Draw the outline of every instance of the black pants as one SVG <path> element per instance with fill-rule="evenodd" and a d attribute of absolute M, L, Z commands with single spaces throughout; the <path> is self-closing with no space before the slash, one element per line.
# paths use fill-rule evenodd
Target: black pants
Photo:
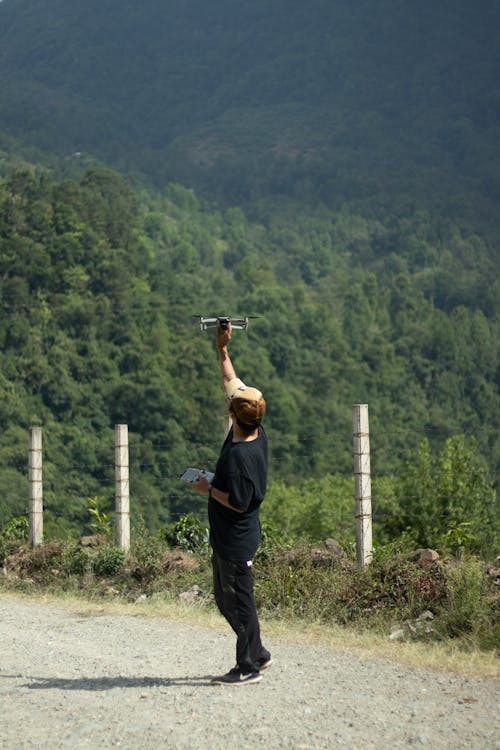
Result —
<path fill-rule="evenodd" d="M 264 660 L 269 657 L 269 653 L 262 646 L 260 635 L 260 628 L 253 593 L 253 578 L 251 568 L 246 562 L 228 561 L 221 558 L 217 553 L 213 551 L 212 560 L 215 599 L 221 613 L 226 619 L 237 636 L 236 653 L 237 664 L 241 671 L 245 673 L 257 671 L 259 667 L 259 660 Z"/>

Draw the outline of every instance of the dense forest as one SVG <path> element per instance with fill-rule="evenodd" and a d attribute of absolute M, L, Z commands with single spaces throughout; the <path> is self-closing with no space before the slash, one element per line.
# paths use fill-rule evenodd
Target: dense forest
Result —
<path fill-rule="evenodd" d="M 492 0 L 405 5 L 396 0 L 314 0 L 150 2 L 146 7 L 129 2 L 3 0 L 0 4 L 0 310 L 0 522 L 27 510 L 27 428 L 39 424 L 44 428 L 44 488 L 47 533 L 77 534 L 88 524 L 88 497 L 110 504 L 114 488 L 113 426 L 124 421 L 130 428 L 133 510 L 152 530 L 191 510 L 204 515 L 204 506 L 177 479 L 185 465 L 212 466 L 221 443 L 225 410 L 211 332 L 200 332 L 197 315 L 252 315 L 248 332 L 235 332 L 232 344 L 239 375 L 258 384 L 266 394 L 271 452 L 270 510 L 287 526 L 303 527 L 308 508 L 311 536 L 340 534 L 352 509 L 352 403 L 369 404 L 377 534 L 385 541 L 411 529 L 420 543 L 428 543 L 474 519 L 474 535 L 498 525 L 496 492 L 500 479 L 500 152 L 500 67 L 496 39 L 500 6 Z"/>
<path fill-rule="evenodd" d="M 27 429 L 34 424 L 44 425 L 46 504 L 61 528 L 84 524 L 88 496 L 113 497 L 113 424 L 127 422 L 131 435 L 131 483 L 136 509 L 153 528 L 182 512 L 203 508 L 176 479 L 186 464 L 212 466 L 222 439 L 224 407 L 212 334 L 199 329 L 197 314 L 256 315 L 246 332 L 235 332 L 232 349 L 240 376 L 258 383 L 267 396 L 272 478 L 290 485 L 329 474 L 352 476 L 351 404 L 369 403 L 375 476 L 398 473 L 408 457 L 426 441 L 437 451 L 451 438 L 464 433 L 484 462 L 482 474 L 493 479 L 500 462 L 500 359 L 500 283 L 479 237 L 465 235 L 448 221 L 438 226 L 422 213 L 410 220 L 369 221 L 353 214 L 291 216 L 285 221 L 249 221 L 241 209 L 210 210 L 190 191 L 173 183 L 162 193 L 135 193 L 120 175 L 103 168 L 91 170 L 80 180 L 53 180 L 42 171 L 21 170 L 2 182 L 0 195 L 1 283 L 2 320 L 0 324 L 2 413 L 0 510 L 3 518 L 25 510 L 27 493 Z"/>

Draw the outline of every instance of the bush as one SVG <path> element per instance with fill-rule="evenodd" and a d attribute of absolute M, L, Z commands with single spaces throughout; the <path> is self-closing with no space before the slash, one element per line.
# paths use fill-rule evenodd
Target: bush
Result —
<path fill-rule="evenodd" d="M 83 575 L 92 569 L 92 560 L 89 550 L 78 545 L 71 544 L 66 546 L 63 551 L 62 562 L 62 566 L 65 573 L 71 575 Z"/>
<path fill-rule="evenodd" d="M 96 576 L 101 577 L 112 576 L 117 574 L 123 565 L 126 554 L 124 550 L 114 545 L 111 545 L 100 548 L 95 558 L 93 565 L 94 572 Z"/>
<path fill-rule="evenodd" d="M 138 581 L 147 582 L 161 574 L 162 570 L 162 564 L 166 549 L 166 543 L 161 532 L 157 535 L 151 535 L 145 526 L 143 521 L 140 519 L 134 530 L 129 558 L 131 576 Z"/>
<path fill-rule="evenodd" d="M 3 525 L 0 531 L 0 564 L 21 545 L 28 541 L 29 531 L 29 525 L 27 516 L 19 516 L 11 519 Z"/>
<path fill-rule="evenodd" d="M 194 513 L 181 515 L 178 521 L 173 523 L 163 530 L 163 535 L 167 543 L 173 547 L 179 547 L 185 551 L 194 552 L 208 552 L 209 533 L 207 528 Z"/>
<path fill-rule="evenodd" d="M 264 521 L 261 525 L 261 540 L 256 558 L 258 560 L 273 558 L 279 552 L 290 548 L 291 544 L 286 535 L 281 532 L 272 521 Z"/>
<path fill-rule="evenodd" d="M 412 548 L 406 536 L 396 542 L 375 549 L 372 565 L 358 569 L 353 548 L 319 548 L 306 545 L 290 548 L 272 526 L 264 524 L 262 545 L 254 567 L 255 591 L 258 606 L 263 614 L 288 620 L 345 624 L 389 632 L 395 624 L 401 625 L 409 638 L 454 638 L 461 646 L 493 649 L 498 647 L 500 603 L 495 585 L 499 570 L 493 565 L 486 566 L 477 558 L 464 556 L 447 561 L 427 562 L 409 553 Z M 81 585 L 88 589 L 88 574 L 93 571 L 97 578 L 119 575 L 123 591 L 129 594 L 164 592 L 181 593 L 195 583 L 207 592 L 211 589 L 211 571 L 208 555 L 169 549 L 161 535 L 150 535 L 142 525 L 133 534 L 133 544 L 128 558 L 122 549 L 108 544 L 90 550 L 75 544 L 51 543 L 32 549 L 23 544 L 10 556 L 6 564 L 8 575 L 2 578 L 2 585 L 58 586 Z M 104 589 L 106 582 L 93 581 L 97 589 Z M 426 626 L 416 627 L 423 616 Z"/>
<path fill-rule="evenodd" d="M 485 571 L 481 562 L 474 557 L 449 564 L 446 570 L 446 580 L 448 596 L 443 618 L 447 633 L 455 637 L 480 631 L 488 618 L 490 608 L 488 603 Z"/>
<path fill-rule="evenodd" d="M 418 452 L 408 460 L 406 470 L 397 484 L 397 490 L 400 512 L 392 521 L 392 530 L 396 533 L 410 529 L 420 546 L 429 546 L 443 550 L 463 554 L 467 552 L 491 557 L 497 555 L 500 536 L 500 520 L 497 495 L 484 460 L 477 452 L 474 440 L 466 440 L 464 436 L 456 436 L 447 439 L 438 457 L 433 457 L 427 439 L 422 442 Z"/>
<path fill-rule="evenodd" d="M 30 577 L 39 582 L 44 583 L 52 577 L 59 575 L 63 566 L 63 545 L 59 542 L 52 542 L 32 548 L 25 546 L 21 546 L 9 556 L 8 565 L 9 569 L 14 570 L 21 577 Z"/>
<path fill-rule="evenodd" d="M 282 481 L 275 481 L 270 484 L 262 510 L 262 517 L 264 521 L 271 523 L 282 530 L 287 537 L 311 541 L 315 541 L 333 536 L 337 538 L 352 538 L 354 534 L 353 507 L 353 487 L 351 478 L 330 475 L 315 479 L 307 479 L 289 486 Z"/>
<path fill-rule="evenodd" d="M 416 618 L 429 608 L 435 609 L 446 602 L 446 586 L 442 566 L 438 563 L 424 567 L 400 554 L 392 555 L 379 553 L 368 567 L 361 568 L 357 567 L 352 557 L 335 555 L 316 551 L 308 547 L 278 553 L 268 562 L 264 558 L 256 569 L 256 593 L 262 606 L 271 613 L 283 616 L 299 617 L 311 621 L 331 621 L 343 624 L 356 623 L 372 626 L 390 621 Z"/>
<path fill-rule="evenodd" d="M 370 566 L 358 571 L 357 577 L 362 585 L 356 604 L 356 616 L 362 620 L 382 612 L 391 613 L 391 618 L 403 621 L 417 618 L 428 608 L 434 610 L 446 597 L 446 589 L 442 566 L 438 563 L 423 566 L 419 563 L 401 555 L 390 558 L 375 558 Z"/>

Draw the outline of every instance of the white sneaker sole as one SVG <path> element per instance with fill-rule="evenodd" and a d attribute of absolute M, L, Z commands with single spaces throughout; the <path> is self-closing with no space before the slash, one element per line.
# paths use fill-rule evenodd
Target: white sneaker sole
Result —
<path fill-rule="evenodd" d="M 262 680 L 262 675 L 258 674 L 250 679 L 242 679 L 239 681 L 226 681 L 222 678 L 215 678 L 211 680 L 210 685 L 218 685 L 230 687 L 236 687 L 255 684 Z"/>

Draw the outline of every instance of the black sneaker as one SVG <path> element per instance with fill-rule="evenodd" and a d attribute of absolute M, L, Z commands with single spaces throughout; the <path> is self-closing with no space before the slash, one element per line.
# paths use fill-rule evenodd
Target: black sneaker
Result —
<path fill-rule="evenodd" d="M 262 647 L 260 657 L 257 661 L 257 669 L 262 670 L 268 668 L 273 662 L 271 657 L 271 653 L 266 649 Z"/>
<path fill-rule="evenodd" d="M 267 669 L 269 667 L 273 664 L 273 660 L 270 653 L 268 657 L 264 657 L 258 660 L 257 665 L 258 663 L 258 669 L 261 670 Z"/>
<path fill-rule="evenodd" d="M 257 683 L 262 680 L 262 676 L 257 672 L 243 673 L 239 668 L 233 668 L 226 674 L 220 677 L 213 678 L 210 684 L 219 685 L 237 686 Z"/>

